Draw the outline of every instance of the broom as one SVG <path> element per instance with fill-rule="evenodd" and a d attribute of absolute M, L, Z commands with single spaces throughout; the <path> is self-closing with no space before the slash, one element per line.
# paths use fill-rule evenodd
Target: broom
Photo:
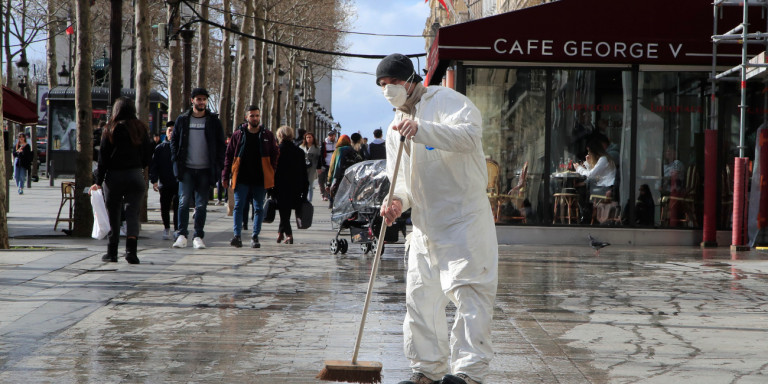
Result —
<path fill-rule="evenodd" d="M 387 228 L 382 217 L 382 223 L 378 240 L 367 291 L 353 356 L 351 361 L 335 360 L 325 360 L 324 367 L 316 377 L 321 380 L 366 383 L 380 383 L 382 366 L 381 362 L 367 361 L 358 361 L 357 359 L 368 309 L 383 247 L 385 234 Z M 395 185 L 405 140 L 405 136 L 401 136 L 393 175 L 388 194 L 387 202 L 391 202 L 394 194 Z"/>

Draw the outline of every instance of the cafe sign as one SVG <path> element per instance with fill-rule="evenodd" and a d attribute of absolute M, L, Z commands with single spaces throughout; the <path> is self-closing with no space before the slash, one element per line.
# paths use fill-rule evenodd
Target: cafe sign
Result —
<path fill-rule="evenodd" d="M 682 65 L 709 66 L 712 62 L 713 7 L 711 2 L 699 0 L 560 0 L 507 13 L 440 28 L 437 41 L 437 60 L 533 62 L 546 64 L 551 63 Z M 741 7 L 723 7 L 723 15 L 718 19 L 719 33 L 723 33 L 741 23 Z M 718 64 L 733 65 L 740 62 L 740 44 L 721 44 L 718 49 Z M 750 18 L 751 25 L 767 25 L 758 6 Z"/>

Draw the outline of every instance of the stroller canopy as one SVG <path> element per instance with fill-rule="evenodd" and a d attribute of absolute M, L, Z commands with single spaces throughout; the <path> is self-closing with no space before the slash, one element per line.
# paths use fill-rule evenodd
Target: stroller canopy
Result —
<path fill-rule="evenodd" d="M 359 213 L 361 220 L 372 221 L 389 191 L 390 184 L 386 172 L 386 160 L 369 160 L 352 165 L 347 169 L 335 195 L 332 213 L 332 221 L 335 226 L 339 226 L 342 222 L 350 217 L 355 213 Z"/>

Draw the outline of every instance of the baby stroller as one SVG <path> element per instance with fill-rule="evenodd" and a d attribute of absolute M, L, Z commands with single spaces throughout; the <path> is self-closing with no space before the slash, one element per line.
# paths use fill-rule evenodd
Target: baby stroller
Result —
<path fill-rule="evenodd" d="M 339 253 L 346 254 L 350 243 L 340 237 L 343 231 L 348 230 L 352 243 L 359 243 L 362 251 L 366 254 L 375 249 L 382 219 L 379 213 L 382 202 L 388 194 L 390 183 L 386 174 L 386 160 L 371 160 L 354 164 L 347 169 L 335 195 L 331 218 L 333 227 L 337 232 L 330 244 L 330 250 L 335 254 Z M 392 226 L 387 229 L 384 241 L 389 242 L 398 242 L 398 232 L 405 232 L 405 219 L 398 219 Z"/>

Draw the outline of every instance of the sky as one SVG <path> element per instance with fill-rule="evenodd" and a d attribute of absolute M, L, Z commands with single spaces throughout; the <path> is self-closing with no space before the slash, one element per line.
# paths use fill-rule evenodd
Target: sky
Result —
<path fill-rule="evenodd" d="M 414 54 L 425 52 L 425 39 L 421 37 L 429 12 L 429 5 L 422 0 L 358 0 L 354 2 L 356 16 L 349 27 L 350 31 L 381 34 L 418 35 L 420 37 L 391 37 L 347 34 L 345 41 L 348 47 L 345 51 L 350 53 L 387 55 L 391 53 Z M 346 135 L 358 131 L 365 137 L 373 139 L 373 130 L 380 127 L 385 131 L 393 116 L 392 107 L 383 96 L 380 88 L 375 85 L 375 71 L 380 59 L 368 59 L 346 58 L 339 67 L 353 72 L 334 70 L 332 89 L 332 114 L 335 121 L 341 124 L 341 132 Z M 426 57 L 413 60 L 414 66 L 420 75 L 426 64 Z M 363 72 L 367 74 L 354 73 Z"/>

